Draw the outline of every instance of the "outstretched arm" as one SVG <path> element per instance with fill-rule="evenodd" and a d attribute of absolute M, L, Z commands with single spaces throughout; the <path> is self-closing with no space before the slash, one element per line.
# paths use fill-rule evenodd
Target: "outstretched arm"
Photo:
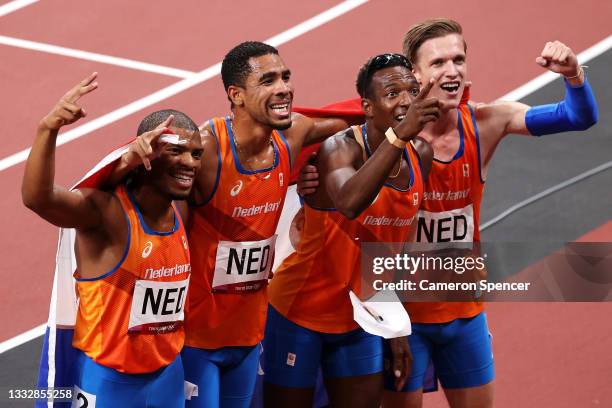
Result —
<path fill-rule="evenodd" d="M 70 191 L 54 184 L 56 139 L 60 128 L 73 123 L 86 115 L 85 110 L 77 104 L 78 99 L 96 89 L 98 84 L 95 80 L 98 73 L 93 73 L 65 94 L 50 112 L 39 123 L 36 137 L 27 161 L 22 184 L 22 200 L 26 206 L 51 223 L 61 227 L 90 228 L 100 225 L 101 219 L 101 213 L 94 198 L 95 193 L 90 190 Z"/>
<path fill-rule="evenodd" d="M 347 119 L 341 118 L 308 118 L 312 123 L 310 129 L 305 138 L 303 146 L 306 146 L 321 142 L 332 135 L 353 125 L 358 123 L 350 123 Z"/>
<path fill-rule="evenodd" d="M 352 124 L 342 118 L 311 118 L 298 113 L 292 113 L 292 124 L 290 128 L 285 131 L 285 135 L 290 146 L 293 164 L 297 160 L 297 156 L 303 147 L 324 141 L 326 139 L 347 128 Z"/>
<path fill-rule="evenodd" d="M 509 133 L 540 136 L 541 135 L 571 131 L 586 130 L 598 121 L 598 108 L 589 83 L 586 79 L 583 69 L 579 65 L 576 56 L 571 49 L 562 43 L 557 41 L 547 43 L 535 62 L 555 73 L 561 74 L 565 80 L 566 93 L 563 101 L 554 104 L 542 105 L 532 107 L 518 102 L 502 102 L 478 107 L 480 117 L 487 117 L 489 121 L 493 121 L 505 131 L 499 135 L 500 138 Z"/>

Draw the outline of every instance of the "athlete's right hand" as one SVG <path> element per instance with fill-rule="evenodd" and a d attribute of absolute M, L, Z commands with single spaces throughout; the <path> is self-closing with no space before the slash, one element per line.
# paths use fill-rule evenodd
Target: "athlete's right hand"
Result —
<path fill-rule="evenodd" d="M 134 168 L 141 164 L 143 164 L 147 171 L 151 170 L 151 161 L 157 157 L 159 147 L 158 139 L 163 134 L 169 132 L 169 127 L 175 117 L 171 114 L 166 120 L 159 125 L 153 130 L 140 135 L 129 145 L 128 150 L 123 156 L 123 159 L 130 168 Z"/>
<path fill-rule="evenodd" d="M 298 195 L 302 196 L 313 194 L 316 190 L 319 184 L 319 176 L 317 168 L 315 165 L 311 164 L 316 157 L 317 152 L 313 152 L 308 162 L 301 170 L 298 178 L 297 185 L 297 191 Z"/>
<path fill-rule="evenodd" d="M 411 373 L 412 369 L 413 358 L 407 337 L 403 337 L 387 339 L 392 355 L 392 361 L 385 361 L 385 369 L 391 371 L 395 379 L 395 388 L 397 392 L 401 391 Z"/>
<path fill-rule="evenodd" d="M 47 115 L 41 120 L 40 125 L 43 128 L 55 131 L 66 125 L 72 124 L 81 118 L 86 116 L 86 111 L 80 106 L 76 104 L 79 98 L 93 91 L 98 87 L 98 83 L 94 82 L 97 76 L 97 72 L 94 72 L 71 89 L 64 95 Z"/>
<path fill-rule="evenodd" d="M 432 79 L 425 86 L 421 88 L 419 94 L 413 99 L 403 120 L 393 129 L 399 139 L 407 142 L 411 140 L 419 134 L 427 123 L 437 120 L 440 114 L 440 103 L 437 98 L 426 98 L 436 80 Z"/>

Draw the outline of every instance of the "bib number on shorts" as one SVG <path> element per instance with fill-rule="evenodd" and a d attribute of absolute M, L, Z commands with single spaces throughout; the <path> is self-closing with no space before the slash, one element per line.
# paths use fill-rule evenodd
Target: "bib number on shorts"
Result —
<path fill-rule="evenodd" d="M 137 280 L 135 285 L 128 329 L 128 333 L 161 334 L 175 331 L 182 326 L 184 318 L 184 306 L 189 282 L 189 278 L 181 281 L 165 282 L 142 280 Z"/>
<path fill-rule="evenodd" d="M 217 250 L 215 268 L 212 288 L 214 292 L 239 293 L 245 293 L 258 291 L 267 284 L 273 263 L 276 235 L 260 241 L 244 241 L 240 242 L 220 241 Z"/>
<path fill-rule="evenodd" d="M 473 242 L 474 230 L 473 207 L 470 203 L 467 207 L 441 212 L 431 212 L 419 209 L 418 216 L 417 242 L 443 243 L 446 242 Z"/>

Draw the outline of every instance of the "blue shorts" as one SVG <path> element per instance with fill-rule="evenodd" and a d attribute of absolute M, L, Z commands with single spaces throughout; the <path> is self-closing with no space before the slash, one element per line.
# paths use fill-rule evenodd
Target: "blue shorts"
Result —
<path fill-rule="evenodd" d="M 479 386 L 491 382 L 494 378 L 494 365 L 491 342 L 491 337 L 488 329 L 485 312 L 474 317 L 465 319 L 458 319 L 448 323 L 438 324 L 412 324 L 412 333 L 408 338 L 413 356 L 413 364 L 411 374 L 402 390 L 404 392 L 414 391 L 423 387 L 424 377 L 430 361 L 433 361 L 436 374 L 444 388 L 465 388 Z M 385 373 L 385 389 L 395 391 L 394 384 L 395 378 L 389 373 Z M 385 345 L 385 359 L 391 359 L 390 349 Z"/>
<path fill-rule="evenodd" d="M 254 393 L 258 370 L 261 347 L 257 346 L 233 347 L 227 347 L 211 350 L 195 348 L 185 346 L 181 354 L 183 359 L 185 374 L 185 380 L 198 386 L 198 395 L 192 397 L 186 401 L 185 406 L 190 407 L 248 408 Z"/>
<path fill-rule="evenodd" d="M 318 372 L 320 365 L 325 378 L 360 376 L 378 373 L 383 370 L 382 341 L 380 337 L 369 334 L 360 329 L 340 334 L 330 334 L 313 331 L 300 326 L 287 319 L 270 306 L 266 326 L 264 352 L 265 382 L 284 387 L 311 388 L 316 384 Z"/>
<path fill-rule="evenodd" d="M 83 352 L 79 352 L 76 361 L 75 371 L 77 376 L 73 402 L 73 406 L 86 406 L 100 408 L 108 407 L 113 408 L 124 407 L 128 408 L 171 407 L 183 407 L 185 402 L 184 391 L 183 369 L 180 354 L 171 364 L 152 373 L 144 374 L 125 374 L 95 362 Z"/>

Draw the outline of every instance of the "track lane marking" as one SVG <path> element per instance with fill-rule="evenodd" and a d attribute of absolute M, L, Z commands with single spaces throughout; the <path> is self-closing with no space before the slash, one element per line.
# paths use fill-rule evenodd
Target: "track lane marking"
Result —
<path fill-rule="evenodd" d="M 39 1 L 40 0 L 15 0 L 0 6 L 0 17 L 2 17 Z"/>
<path fill-rule="evenodd" d="M 219 62 L 189 77 L 157 91 L 86 123 L 70 130 L 58 136 L 56 145 L 57 147 L 77 139 L 139 111 L 204 82 L 220 74 L 221 62 Z M 321 26 L 368 2 L 370 0 L 347 0 L 307 20 L 264 41 L 276 47 L 284 44 Z M 3 171 L 25 161 L 29 155 L 30 147 L 0 160 L 0 171 Z"/>
<path fill-rule="evenodd" d="M 49 44 L 0 35 L 0 44 L 25 49 L 90 61 L 102 63 L 142 71 L 169 76 L 180 78 L 187 78 L 195 74 L 195 72 L 149 63 L 118 57 L 65 47 Z"/>
<path fill-rule="evenodd" d="M 57 146 L 64 144 L 76 139 L 147 107 L 203 82 L 220 74 L 221 61 L 185 79 L 129 104 L 60 135 L 57 140 Z M 286 43 L 333 20 L 354 9 L 368 2 L 370 0 L 347 0 L 307 20 L 264 41 L 269 44 L 277 47 Z M 46 329 L 46 324 L 43 324 L 0 343 L 0 354 L 5 352 L 37 337 L 43 335 Z M 7 169 L 26 160 L 30 150 L 29 148 L 0 160 L 0 171 Z"/>

